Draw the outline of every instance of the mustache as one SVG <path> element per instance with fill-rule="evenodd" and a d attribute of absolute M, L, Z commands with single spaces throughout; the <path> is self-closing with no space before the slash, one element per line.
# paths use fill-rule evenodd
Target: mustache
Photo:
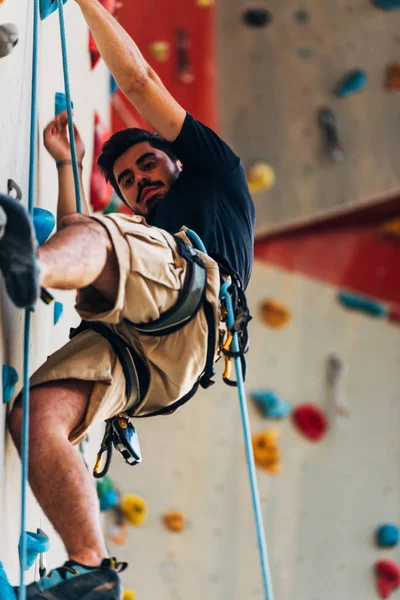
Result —
<path fill-rule="evenodd" d="M 163 182 L 159 181 L 146 181 L 138 184 L 138 188 L 137 203 L 139 204 L 142 200 L 142 195 L 144 190 L 149 187 L 161 187 L 164 185 Z"/>

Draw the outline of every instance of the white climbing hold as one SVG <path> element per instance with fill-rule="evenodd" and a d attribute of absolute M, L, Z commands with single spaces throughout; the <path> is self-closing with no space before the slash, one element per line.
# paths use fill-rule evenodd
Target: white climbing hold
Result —
<path fill-rule="evenodd" d="M 18 31 L 16 25 L 11 23 L 7 23 L 0 26 L 0 58 L 4 57 L 10 54 L 18 42 Z"/>

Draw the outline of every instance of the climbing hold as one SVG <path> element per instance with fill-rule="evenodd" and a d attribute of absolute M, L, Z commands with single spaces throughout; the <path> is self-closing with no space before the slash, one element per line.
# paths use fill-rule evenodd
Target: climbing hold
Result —
<path fill-rule="evenodd" d="M 12 367 L 8 365 L 3 365 L 2 370 L 2 385 L 3 403 L 6 404 L 10 401 L 14 394 L 15 386 L 19 379 L 17 371 Z"/>
<path fill-rule="evenodd" d="M 152 42 L 149 46 L 149 50 L 152 56 L 157 62 L 164 63 L 169 59 L 170 55 L 170 46 L 169 42 L 162 40 Z"/>
<path fill-rule="evenodd" d="M 40 0 L 40 16 L 42 20 L 46 19 L 49 15 L 56 11 L 58 7 L 57 0 Z M 63 4 L 64 4 L 68 1 L 67 0 L 63 0 Z"/>
<path fill-rule="evenodd" d="M 297 24 L 302 26 L 308 23 L 310 19 L 310 14 L 308 11 L 304 10 L 297 10 L 294 15 L 294 19 Z"/>
<path fill-rule="evenodd" d="M 183 513 L 179 511 L 167 511 L 163 516 L 163 521 L 166 527 L 170 530 L 176 532 L 180 532 L 184 529 L 186 525 L 186 521 L 185 517 Z"/>
<path fill-rule="evenodd" d="M 95 212 L 100 211 L 104 211 L 109 205 L 114 194 L 114 190 L 110 182 L 106 182 L 99 168 L 97 163 L 104 144 L 110 137 L 109 131 L 102 121 L 98 113 L 96 111 L 94 119 L 94 145 L 91 180 L 90 187 L 90 202 Z"/>
<path fill-rule="evenodd" d="M 115 523 L 112 525 L 108 534 L 108 539 L 113 543 L 117 545 L 124 545 L 127 543 L 129 535 L 129 529 L 128 524 L 122 515 L 122 519 L 118 517 Z"/>
<path fill-rule="evenodd" d="M 119 496 L 116 490 L 109 490 L 99 499 L 100 501 L 100 511 L 105 512 L 115 508 L 118 505 L 119 501 Z"/>
<path fill-rule="evenodd" d="M 116 194 L 115 193 L 109 205 L 103 212 L 104 216 L 105 215 L 117 212 L 121 205 L 122 204 L 123 204 Z"/>
<path fill-rule="evenodd" d="M 136 495 L 130 494 L 124 494 L 121 499 L 119 507 L 124 516 L 132 526 L 140 526 L 146 521 L 147 515 L 147 505 L 146 501 L 142 498 Z"/>
<path fill-rule="evenodd" d="M 376 6 L 385 10 L 399 10 L 400 8 L 400 0 L 373 0 L 373 2 Z"/>
<path fill-rule="evenodd" d="M 323 412 L 317 407 L 311 404 L 304 404 L 295 408 L 292 413 L 292 417 L 295 424 L 301 433 L 308 439 L 314 442 L 320 441 L 325 435 L 328 427 L 327 420 Z"/>
<path fill-rule="evenodd" d="M 397 564 L 389 560 L 383 560 L 375 563 L 375 571 L 377 578 L 377 587 L 381 598 L 386 599 L 400 586 L 400 570 Z"/>
<path fill-rule="evenodd" d="M 107 492 L 115 490 L 115 487 L 113 482 L 111 478 L 107 475 L 101 479 L 97 480 L 96 484 L 97 494 L 99 499 L 100 499 L 107 494 Z"/>
<path fill-rule="evenodd" d="M 400 218 L 396 218 L 389 221 L 383 224 L 379 229 L 379 233 L 380 233 L 385 236 L 392 237 L 398 239 L 400 239 Z"/>
<path fill-rule="evenodd" d="M 254 9 L 247 9 L 243 14 L 243 22 L 251 27 L 260 27 L 258 28 L 264 27 L 270 24 L 272 20 L 272 14 L 268 10 L 260 8 Z"/>
<path fill-rule="evenodd" d="M 56 92 L 55 95 L 55 116 L 56 116 L 63 112 L 67 110 L 67 105 L 66 96 L 64 93 L 60 92 Z M 71 108 L 73 109 L 74 108 L 74 104 L 71 100 Z"/>
<path fill-rule="evenodd" d="M 193 83 L 195 78 L 194 75 L 192 62 L 190 54 L 190 40 L 188 32 L 184 29 L 177 29 L 175 37 L 176 41 L 177 59 L 177 74 L 178 78 L 182 83 L 189 84 Z"/>
<path fill-rule="evenodd" d="M 123 600 L 136 600 L 136 595 L 134 591 L 127 589 L 125 590 L 124 591 Z"/>
<path fill-rule="evenodd" d="M 264 416 L 268 418 L 280 419 L 284 418 L 290 414 L 292 410 L 291 404 L 280 398 L 276 392 L 272 390 L 266 390 L 264 391 L 257 391 L 252 393 L 251 396 L 254 401 Z"/>
<path fill-rule="evenodd" d="M 2 563 L 0 561 L 0 596 L 1 600 L 17 600 L 17 597 L 15 593 L 14 589 L 9 582 Z"/>
<path fill-rule="evenodd" d="M 196 0 L 197 5 L 201 8 L 206 8 L 214 5 L 214 0 Z"/>
<path fill-rule="evenodd" d="M 319 122 L 325 137 L 326 152 L 334 162 L 339 162 L 343 160 L 345 156 L 344 151 L 340 143 L 338 132 L 338 122 L 336 116 L 330 108 L 325 107 L 319 110 Z"/>
<path fill-rule="evenodd" d="M 112 74 L 110 72 L 110 93 L 112 97 L 118 90 L 119 89 L 117 84 Z"/>
<path fill-rule="evenodd" d="M 259 433 L 253 435 L 252 442 L 253 450 L 255 461 L 258 465 L 273 474 L 278 474 L 281 470 L 281 454 L 277 444 L 279 433 L 277 430 L 266 430 L 266 431 Z"/>
<path fill-rule="evenodd" d="M 400 63 L 393 63 L 388 66 L 387 70 L 386 81 L 386 88 L 390 91 L 396 92 L 400 91 Z"/>
<path fill-rule="evenodd" d="M 54 215 L 49 211 L 45 209 L 36 207 L 33 210 L 33 222 L 36 236 L 39 246 L 43 244 L 47 240 L 51 234 L 55 226 L 56 221 Z"/>
<path fill-rule="evenodd" d="M 383 304 L 377 301 L 372 300 L 362 296 L 360 296 L 346 292 L 339 292 L 338 297 L 339 301 L 348 309 L 363 312 L 367 314 L 372 316 L 381 317 L 387 315 L 388 311 L 387 307 Z"/>
<path fill-rule="evenodd" d="M 25 534 L 26 536 L 26 570 L 33 566 L 37 559 L 39 555 L 43 553 L 48 551 L 50 547 L 50 542 L 48 537 L 44 535 L 37 533 L 27 531 Z M 22 535 L 19 542 L 19 552 L 20 560 L 21 562 L 21 557 Z"/>
<path fill-rule="evenodd" d="M 7 193 L 14 198 L 19 201 L 22 200 L 22 191 L 20 187 L 14 180 L 8 178 L 7 183 Z M 14 197 L 13 192 L 15 192 L 15 196 Z"/>
<path fill-rule="evenodd" d="M 273 328 L 281 328 L 287 325 L 290 321 L 292 317 L 291 312 L 284 304 L 277 300 L 273 299 L 268 299 L 263 301 L 260 308 L 261 316 L 265 324 Z"/>
<path fill-rule="evenodd" d="M 247 178 L 249 189 L 251 193 L 257 193 L 262 192 L 268 190 L 274 186 L 276 179 L 275 172 L 273 168 L 265 162 L 259 161 L 247 170 Z"/>
<path fill-rule="evenodd" d="M 383 548 L 394 547 L 398 544 L 399 540 L 399 528 L 392 524 L 385 524 L 380 526 L 377 530 L 376 535 L 376 539 L 378 546 Z"/>
<path fill-rule="evenodd" d="M 63 314 L 63 305 L 61 302 L 57 301 L 54 304 L 54 316 L 53 321 L 54 319 L 54 325 L 56 325 L 59 321 L 61 318 Z"/>
<path fill-rule="evenodd" d="M 7 23 L 0 26 L 0 59 L 10 54 L 18 42 L 18 31 L 16 26 L 12 23 Z"/>
<path fill-rule="evenodd" d="M 365 88 L 368 82 L 368 77 L 366 73 L 362 69 L 357 69 L 347 73 L 337 86 L 335 92 L 337 96 L 343 97 L 347 97 L 355 93 L 360 91 Z"/>

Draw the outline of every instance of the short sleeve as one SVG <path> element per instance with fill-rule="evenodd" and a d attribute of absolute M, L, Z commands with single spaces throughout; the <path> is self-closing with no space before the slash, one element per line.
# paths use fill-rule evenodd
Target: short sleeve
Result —
<path fill-rule="evenodd" d="M 177 157 L 182 161 L 184 168 L 188 168 L 212 180 L 217 180 L 225 176 L 235 170 L 240 165 L 240 159 L 232 150 L 214 131 L 195 119 L 193 116 L 187 113 L 182 129 L 178 137 L 172 144 L 172 148 Z"/>

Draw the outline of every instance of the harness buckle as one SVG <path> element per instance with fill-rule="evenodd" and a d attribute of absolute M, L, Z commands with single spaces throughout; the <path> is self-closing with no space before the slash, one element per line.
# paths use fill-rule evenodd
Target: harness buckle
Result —
<path fill-rule="evenodd" d="M 93 471 L 93 476 L 97 479 L 104 477 L 108 472 L 111 462 L 113 445 L 128 465 L 133 466 L 142 462 L 142 456 L 138 437 L 134 427 L 128 418 L 121 416 L 117 416 L 106 421 L 106 426 L 104 435 Z M 100 471 L 104 452 L 106 455 L 104 468 Z"/>

